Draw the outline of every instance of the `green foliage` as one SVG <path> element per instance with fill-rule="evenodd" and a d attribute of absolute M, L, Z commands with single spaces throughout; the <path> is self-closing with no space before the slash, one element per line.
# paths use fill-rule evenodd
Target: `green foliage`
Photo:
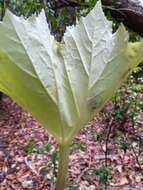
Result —
<path fill-rule="evenodd" d="M 128 140 L 124 140 L 121 138 L 122 137 L 117 135 L 114 139 L 114 142 L 122 149 L 126 152 L 131 146 L 131 142 L 127 141 Z"/>
<path fill-rule="evenodd" d="M 6 4 L 10 10 L 14 13 L 19 16 L 22 15 L 23 15 L 27 18 L 33 14 L 35 13 L 38 14 L 41 10 L 43 7 L 43 3 L 42 5 L 40 0 L 26 0 L 28 1 L 22 0 L 12 0 L 7 4 Z"/>
<path fill-rule="evenodd" d="M 133 75 L 130 76 L 126 84 L 122 86 L 123 87 L 119 89 L 113 99 L 114 105 L 113 116 L 117 121 L 118 122 L 123 122 L 125 118 L 131 118 L 133 125 L 135 124 L 137 115 L 142 112 L 143 108 L 143 104 L 142 97 L 143 88 L 142 77 L 138 76 L 135 77 L 133 72 Z M 141 68 L 140 67 L 134 71 L 136 74 L 136 71 L 140 71 Z"/>
<path fill-rule="evenodd" d="M 28 143 L 24 148 L 25 152 L 29 154 L 33 153 L 42 154 L 43 154 L 50 151 L 51 147 L 51 144 L 46 144 L 42 147 L 38 147 L 36 146 L 36 142 L 35 141 L 31 139 Z"/>
<path fill-rule="evenodd" d="M 97 1 L 98 0 L 84 0 L 86 1 L 82 2 L 80 11 L 76 11 L 78 12 L 76 13 L 78 17 L 84 16 L 92 10 L 92 9 L 95 5 Z"/>
<path fill-rule="evenodd" d="M 56 165 L 56 161 L 58 160 L 58 153 L 56 152 L 54 152 L 51 157 L 52 164 L 55 165 Z"/>
<path fill-rule="evenodd" d="M 102 189 L 103 185 L 104 187 L 105 185 L 110 178 L 111 178 L 112 174 L 112 168 L 107 167 L 103 167 L 95 170 L 93 170 L 92 176 L 95 177 L 93 176 L 98 176 L 99 178 L 99 182 Z"/>
<path fill-rule="evenodd" d="M 82 143 L 74 142 L 72 145 L 73 148 L 84 152 L 86 149 L 86 145 Z"/>
<path fill-rule="evenodd" d="M 108 167 L 102 167 L 98 169 L 93 169 L 89 171 L 88 176 L 87 174 L 85 178 L 88 179 L 92 180 L 96 178 L 97 176 L 99 179 L 100 190 L 105 190 L 105 187 L 107 183 L 112 177 L 112 168 Z"/>
<path fill-rule="evenodd" d="M 51 31 L 55 36 L 56 39 L 60 41 L 65 31 L 66 27 L 70 25 L 75 24 L 76 20 L 76 16 L 82 16 L 84 11 L 84 15 L 88 13 L 94 6 L 96 2 L 96 0 L 81 0 L 77 1 L 77 6 L 72 6 L 72 3 L 66 3 L 61 4 L 60 2 L 53 0 L 46 1 L 36 0 L 26 0 L 28 1 L 22 0 L 12 0 L 6 1 L 4 4 L 4 0 L 0 0 L 0 18 L 2 19 L 4 15 L 5 9 L 7 7 L 15 14 L 18 16 L 22 15 L 26 18 L 30 17 L 33 14 L 39 14 L 42 8 L 43 9 L 44 9 Z"/>
<path fill-rule="evenodd" d="M 36 144 L 34 140 L 29 140 L 28 144 L 24 147 L 24 151 L 29 154 L 33 153 L 34 149 L 36 145 Z"/>
<path fill-rule="evenodd" d="M 57 176 L 57 170 L 58 166 L 57 168 L 57 162 L 59 158 L 59 155 L 57 151 L 55 151 L 51 156 L 51 160 L 52 172 L 52 176 L 51 181 L 52 189 L 55 189 L 55 180 Z"/>
<path fill-rule="evenodd" d="M 96 141 L 100 143 L 105 140 L 106 135 L 104 134 L 106 133 L 100 132 L 98 134 L 97 132 L 95 137 Z"/>

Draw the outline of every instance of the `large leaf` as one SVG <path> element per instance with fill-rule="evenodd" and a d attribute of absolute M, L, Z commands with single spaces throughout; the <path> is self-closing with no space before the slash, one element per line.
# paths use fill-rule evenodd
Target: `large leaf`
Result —
<path fill-rule="evenodd" d="M 107 20 L 103 13 L 100 0 L 94 8 L 85 18 L 81 18 L 78 22 L 76 26 L 68 27 L 62 43 L 57 43 L 50 34 L 43 11 L 38 17 L 34 16 L 27 20 L 21 17 L 17 17 L 7 10 L 4 21 L 0 23 L 0 89 L 10 96 L 26 109 L 32 113 L 39 121 L 42 125 L 48 129 L 50 133 L 54 135 L 58 142 L 63 143 L 69 140 L 101 109 L 125 79 L 130 71 L 143 59 L 143 46 L 141 42 L 133 44 L 128 43 L 128 35 L 123 26 L 120 27 L 116 33 L 112 34 L 112 23 Z"/>

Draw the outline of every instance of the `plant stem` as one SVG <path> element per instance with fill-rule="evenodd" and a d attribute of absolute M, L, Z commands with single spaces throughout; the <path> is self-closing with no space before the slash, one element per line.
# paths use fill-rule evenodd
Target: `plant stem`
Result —
<path fill-rule="evenodd" d="M 59 145 L 59 160 L 58 173 L 57 177 L 56 186 L 55 190 L 64 190 L 66 179 L 68 168 L 69 151 L 69 144 L 61 144 L 63 145 Z"/>

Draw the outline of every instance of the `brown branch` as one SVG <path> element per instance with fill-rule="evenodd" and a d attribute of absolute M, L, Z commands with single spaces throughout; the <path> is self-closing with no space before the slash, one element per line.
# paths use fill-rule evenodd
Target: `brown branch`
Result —
<path fill-rule="evenodd" d="M 143 5 L 142 0 L 108 0 L 102 0 L 103 5 L 109 9 L 110 9 L 111 6 L 111 10 L 113 17 L 117 20 L 121 20 L 121 18 L 123 19 L 123 23 L 128 27 L 140 35 L 143 36 Z"/>
<path fill-rule="evenodd" d="M 59 9 L 65 7 L 71 7 L 76 8 L 77 7 L 81 7 L 81 5 L 78 1 L 72 0 L 55 0 L 55 3 L 53 4 L 55 4 L 53 8 L 56 10 L 57 9 Z"/>

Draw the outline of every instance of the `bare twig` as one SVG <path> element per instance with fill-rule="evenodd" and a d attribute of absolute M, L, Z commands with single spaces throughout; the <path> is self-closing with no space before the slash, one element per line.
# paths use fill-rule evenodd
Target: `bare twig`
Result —
<path fill-rule="evenodd" d="M 110 136 L 112 130 L 113 124 L 113 119 L 110 120 L 112 121 L 110 121 L 108 130 L 106 139 L 105 144 L 105 167 L 108 167 L 108 162 L 107 164 L 108 156 L 108 144 Z"/>
<path fill-rule="evenodd" d="M 109 127 L 108 130 L 106 139 L 105 144 L 105 167 L 108 167 L 108 146 L 110 135 L 112 130 L 113 124 L 113 119 L 111 119 L 111 120 L 108 127 Z M 107 181 L 105 184 L 105 190 L 107 190 Z"/>
<path fill-rule="evenodd" d="M 140 162 L 138 158 L 139 157 L 136 153 L 136 151 L 134 147 L 132 146 L 134 145 L 131 146 L 134 154 L 135 158 L 140 170 L 142 175 L 143 175 L 143 170 L 141 166 Z"/>

